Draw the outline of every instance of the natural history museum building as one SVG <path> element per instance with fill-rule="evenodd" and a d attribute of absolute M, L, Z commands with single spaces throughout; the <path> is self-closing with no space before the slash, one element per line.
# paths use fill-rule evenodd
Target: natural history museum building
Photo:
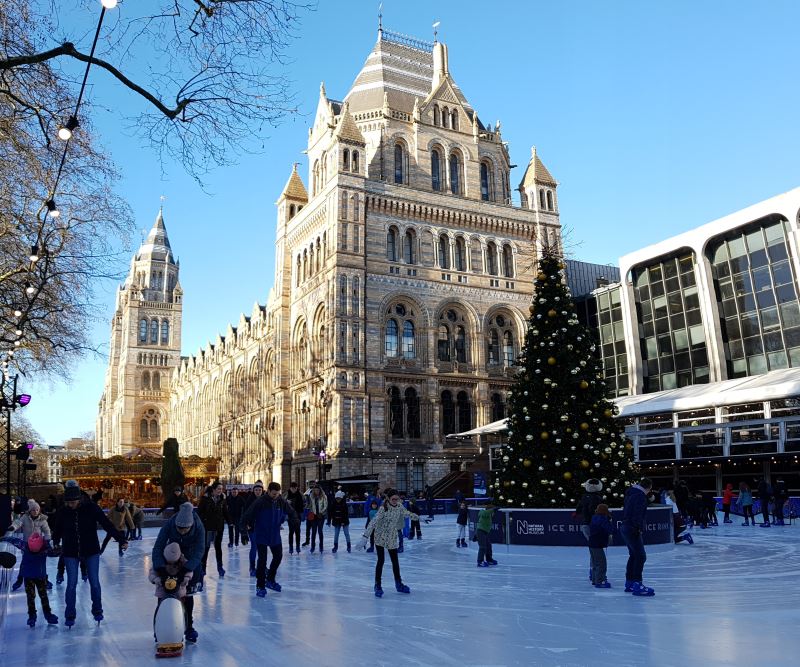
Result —
<path fill-rule="evenodd" d="M 307 146 L 308 163 L 305 183 L 296 164 L 277 202 L 275 279 L 267 300 L 192 356 L 180 356 L 182 293 L 162 214 L 132 261 L 128 280 L 119 289 L 112 325 L 110 362 L 97 422 L 98 447 L 104 457 L 178 438 L 181 455 L 219 456 L 221 478 L 234 482 L 312 480 L 324 470 L 329 478 L 370 477 L 411 492 L 431 484 L 479 457 L 478 448 L 445 437 L 503 418 L 514 362 L 519 354 L 532 295 L 537 247 L 561 243 L 556 183 L 534 150 L 519 187 L 521 206 L 512 205 L 509 154 L 499 126 L 483 123 L 450 74 L 447 47 L 380 30 L 376 44 L 342 101 L 329 98 L 323 85 Z"/>

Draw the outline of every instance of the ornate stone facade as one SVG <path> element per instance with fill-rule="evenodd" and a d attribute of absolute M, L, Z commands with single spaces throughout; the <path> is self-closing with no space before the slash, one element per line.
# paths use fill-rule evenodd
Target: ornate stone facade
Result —
<path fill-rule="evenodd" d="M 449 74 L 447 46 L 414 40 L 384 30 L 343 102 L 331 100 L 321 85 L 318 109 L 308 137 L 308 192 L 295 166 L 277 204 L 276 275 L 266 306 L 256 304 L 250 314 L 196 354 L 182 359 L 172 381 L 169 402 L 169 435 L 179 439 L 182 453 L 221 457 L 221 476 L 233 481 L 317 479 L 323 451 L 329 479 L 368 475 L 409 490 L 432 483 L 479 455 L 476 447 L 450 447 L 445 436 L 502 418 L 513 365 L 524 335 L 537 249 L 541 243 L 558 244 L 560 231 L 555 182 L 534 151 L 520 186 L 521 207 L 512 205 L 509 183 L 510 160 L 499 126 L 484 125 Z"/>

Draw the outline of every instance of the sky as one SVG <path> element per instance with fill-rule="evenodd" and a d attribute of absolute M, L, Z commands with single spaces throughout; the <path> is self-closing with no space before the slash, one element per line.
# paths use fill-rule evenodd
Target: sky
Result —
<path fill-rule="evenodd" d="M 430 3 L 417 0 L 384 0 L 383 25 L 388 29 L 431 41 L 433 21 L 440 21 L 439 39 L 448 45 L 450 73 L 485 124 L 499 120 L 512 157 L 512 188 L 520 181 L 533 144 L 558 183 L 559 211 L 576 259 L 617 264 L 618 257 L 800 185 L 796 156 L 800 154 L 800 88 L 797 84 L 799 4 L 790 0 L 755 3 L 736 0 L 672 0 L 665 3 L 511 0 Z M 315 11 L 305 12 L 282 72 L 290 78 L 300 111 L 263 138 L 256 138 L 237 162 L 213 170 L 201 189 L 178 163 L 160 163 L 155 151 L 132 134 L 124 115 L 142 107 L 136 98 L 95 68 L 91 71 L 89 96 L 104 107 L 94 119 L 102 140 L 124 174 L 117 191 L 130 203 L 142 231 L 151 228 L 163 194 L 164 217 L 172 247 L 181 262 L 180 280 L 184 291 L 182 354 L 192 354 L 267 296 L 273 280 L 276 201 L 296 160 L 307 184 L 306 141 L 323 80 L 329 97 L 342 100 L 376 41 L 378 2 L 320 0 Z M 55 445 L 93 428 L 108 359 L 101 355 L 76 362 L 69 382 L 25 380 L 23 388 L 34 396 L 25 413 L 46 444 Z M 109 281 L 96 285 L 104 312 L 93 328 L 93 339 L 106 353 L 117 284 Z M 87 33 L 96 24 L 97 12 L 72 13 L 75 27 Z M 124 273 L 129 257 L 119 263 Z"/>

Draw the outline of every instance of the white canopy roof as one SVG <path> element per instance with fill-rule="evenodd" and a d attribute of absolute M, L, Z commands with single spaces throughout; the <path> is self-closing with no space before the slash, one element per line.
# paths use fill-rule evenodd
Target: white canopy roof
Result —
<path fill-rule="evenodd" d="M 693 385 L 681 388 L 646 394 L 623 397 L 614 400 L 622 417 L 634 417 L 642 415 L 711 408 L 720 406 L 758 402 L 796 396 L 800 397 L 800 369 L 780 369 L 765 374 L 708 384 Z"/>
<path fill-rule="evenodd" d="M 446 435 L 447 438 L 467 437 L 475 435 L 486 435 L 501 432 L 507 430 L 507 418 L 505 418 L 486 425 L 467 431 L 455 434 Z"/>

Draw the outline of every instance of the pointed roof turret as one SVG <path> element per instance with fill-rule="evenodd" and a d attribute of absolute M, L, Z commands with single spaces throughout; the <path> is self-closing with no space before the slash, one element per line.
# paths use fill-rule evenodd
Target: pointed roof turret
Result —
<path fill-rule="evenodd" d="M 366 143 L 363 135 L 356 124 L 349 110 L 349 102 L 345 101 L 341 112 L 340 119 L 334 134 L 334 138 L 338 140 L 363 145 Z"/>
<path fill-rule="evenodd" d="M 285 198 L 299 200 L 303 202 L 308 202 L 308 194 L 305 186 L 297 170 L 298 163 L 294 163 L 292 172 L 280 196 L 279 200 Z"/>
<path fill-rule="evenodd" d="M 163 217 L 163 208 L 160 208 L 154 224 L 145 240 L 143 242 L 137 254 L 137 260 L 147 259 L 165 261 L 174 264 L 175 262 L 171 249 Z"/>
<path fill-rule="evenodd" d="M 531 150 L 531 158 L 522 179 L 520 186 L 521 188 L 537 185 L 547 185 L 556 187 L 558 184 L 538 156 L 535 145 Z"/>

